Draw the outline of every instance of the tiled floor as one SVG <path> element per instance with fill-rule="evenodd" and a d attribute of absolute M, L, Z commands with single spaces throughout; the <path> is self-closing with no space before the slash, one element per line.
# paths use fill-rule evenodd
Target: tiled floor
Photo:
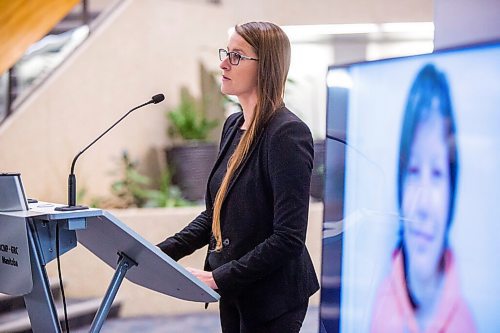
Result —
<path fill-rule="evenodd" d="M 130 318 L 119 318 L 106 321 L 101 331 L 103 333 L 134 333 L 138 332 L 143 333 L 220 333 L 220 324 L 218 314 L 202 314 L 197 314 L 173 316 L 162 316 Z M 302 328 L 301 333 L 318 333 L 318 307 L 310 307 L 307 314 Z M 84 328 L 71 332 L 76 333 L 81 333 L 88 332 L 90 328 Z"/>

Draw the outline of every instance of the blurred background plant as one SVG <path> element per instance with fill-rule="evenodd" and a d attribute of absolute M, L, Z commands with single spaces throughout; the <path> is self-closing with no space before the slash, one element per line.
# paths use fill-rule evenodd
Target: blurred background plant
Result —
<path fill-rule="evenodd" d="M 195 98 L 186 87 L 180 89 L 180 101 L 178 105 L 166 113 L 169 123 L 167 133 L 170 139 L 171 145 L 165 149 L 167 165 L 172 172 L 172 182 L 180 188 L 184 198 L 196 202 L 203 203 L 206 190 L 206 184 L 211 170 L 216 160 L 218 148 L 217 141 L 219 137 L 225 117 L 225 100 L 220 91 L 220 84 L 214 74 L 210 72 L 200 62 L 200 90 L 201 94 L 199 98 Z"/>
<path fill-rule="evenodd" d="M 215 128 L 218 124 L 218 120 L 209 120 L 203 111 L 202 104 L 200 101 L 193 97 L 187 87 L 182 87 L 180 93 L 180 102 L 178 106 L 166 113 L 169 120 L 168 135 L 173 139 L 180 138 L 186 141 L 193 140 L 202 141 L 206 141 L 211 130 Z"/>
<path fill-rule="evenodd" d="M 142 174 L 138 171 L 138 162 L 132 160 L 129 156 L 128 152 L 124 151 L 120 159 L 118 170 L 119 178 L 111 184 L 111 192 L 114 197 L 108 198 L 93 198 L 90 205 L 94 207 L 107 208 L 126 208 L 135 207 L 139 208 L 148 207 L 176 207 L 189 206 L 193 204 L 189 201 L 184 199 L 179 188 L 171 184 L 171 174 L 167 167 L 162 173 L 161 176 L 160 184 L 158 189 L 151 188 L 152 181 L 150 177 Z"/>

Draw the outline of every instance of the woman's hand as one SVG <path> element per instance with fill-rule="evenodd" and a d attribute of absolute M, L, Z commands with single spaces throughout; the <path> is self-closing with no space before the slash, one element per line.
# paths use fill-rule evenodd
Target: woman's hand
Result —
<path fill-rule="evenodd" d="M 214 279 L 213 278 L 212 272 L 205 271 L 198 269 L 190 267 L 185 268 L 192 274 L 195 276 L 211 288 L 215 290 L 218 289 L 218 288 Z"/>

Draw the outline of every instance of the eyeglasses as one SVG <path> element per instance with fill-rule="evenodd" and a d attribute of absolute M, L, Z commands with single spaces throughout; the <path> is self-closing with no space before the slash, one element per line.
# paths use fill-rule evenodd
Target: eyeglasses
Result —
<path fill-rule="evenodd" d="M 227 57 L 229 57 L 229 61 L 231 65 L 237 66 L 239 63 L 241 59 L 258 61 L 258 59 L 256 58 L 248 57 L 235 52 L 228 52 L 227 50 L 223 49 L 219 49 L 219 55 L 220 61 L 222 61 Z"/>

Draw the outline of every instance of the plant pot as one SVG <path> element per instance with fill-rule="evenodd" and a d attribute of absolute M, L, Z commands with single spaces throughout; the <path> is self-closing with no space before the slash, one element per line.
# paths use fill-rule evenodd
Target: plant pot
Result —
<path fill-rule="evenodd" d="M 310 196 L 315 199 L 319 200 L 323 200 L 324 179 L 325 171 L 325 140 L 315 140 L 314 143 L 314 153 L 313 168 L 311 177 L 310 190 Z"/>
<path fill-rule="evenodd" d="M 172 173 L 172 183 L 179 187 L 184 198 L 191 201 L 200 201 L 204 199 L 206 192 L 206 186 L 209 175 L 217 156 L 217 145 L 214 143 L 198 142 L 191 142 L 180 146 L 176 146 L 166 149 L 167 164 Z"/>

